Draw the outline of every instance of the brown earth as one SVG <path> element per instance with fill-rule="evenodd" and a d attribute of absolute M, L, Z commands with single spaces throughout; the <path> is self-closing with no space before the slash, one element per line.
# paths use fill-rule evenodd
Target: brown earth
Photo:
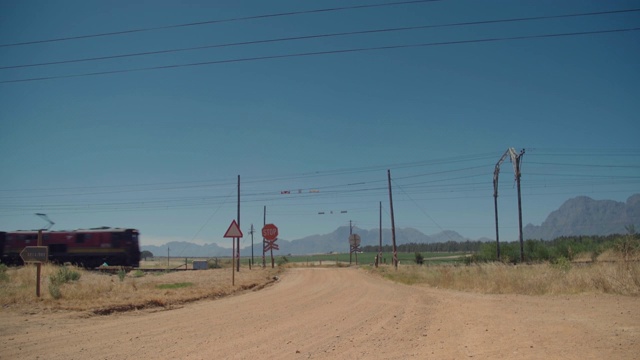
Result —
<path fill-rule="evenodd" d="M 258 291 L 251 291 L 217 300 L 204 300 L 167 311 L 137 311 L 106 316 L 89 316 L 85 313 L 69 312 L 25 314 L 6 311 L 0 314 L 0 359 L 11 359 L 311 359 L 581 359 L 638 359 L 640 352 L 640 310 L 638 298 L 606 295 L 538 296 L 506 295 L 484 295 L 397 284 L 355 268 L 288 269 L 276 284 Z"/>

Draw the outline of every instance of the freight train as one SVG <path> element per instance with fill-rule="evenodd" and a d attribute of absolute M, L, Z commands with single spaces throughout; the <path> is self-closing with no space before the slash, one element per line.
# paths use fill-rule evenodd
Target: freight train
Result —
<path fill-rule="evenodd" d="M 106 264 L 110 266 L 138 267 L 140 262 L 139 233 L 136 229 L 113 228 L 103 227 L 104 228 L 84 229 L 69 231 L 42 231 L 42 239 L 41 246 L 48 246 L 48 261 L 62 264 L 70 263 L 87 268 L 93 268 Z M 15 231 L 13 232 L 0 232 L 0 262 L 7 265 L 23 265 L 20 253 L 26 246 L 38 246 L 38 231 Z"/>

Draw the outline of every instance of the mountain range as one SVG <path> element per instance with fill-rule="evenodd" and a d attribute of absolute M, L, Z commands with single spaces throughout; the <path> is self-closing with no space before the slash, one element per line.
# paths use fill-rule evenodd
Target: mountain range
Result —
<path fill-rule="evenodd" d="M 343 226 L 328 234 L 307 236 L 301 239 L 290 241 L 282 239 L 276 240 L 279 247 L 277 254 L 314 254 L 334 252 L 346 252 L 350 250 L 348 242 L 350 231 L 348 226 Z M 170 242 L 162 246 L 148 245 L 141 246 L 141 250 L 148 250 L 156 256 L 162 256 L 167 253 L 169 247 L 169 255 L 173 257 L 215 257 L 230 256 L 230 249 L 221 247 L 215 244 L 200 245 L 188 242 Z M 407 243 L 432 243 L 452 241 L 464 241 L 468 240 L 455 231 L 445 231 L 430 236 L 412 228 L 396 229 L 396 243 L 399 245 Z M 368 230 L 355 227 L 351 231 L 361 237 L 361 246 L 379 244 L 379 229 Z M 391 229 L 383 229 L 383 240 L 385 244 L 389 244 L 391 237 Z M 261 255 L 261 240 L 254 241 L 254 256 Z M 241 256 L 251 255 L 251 245 L 241 249 Z"/>
<path fill-rule="evenodd" d="M 623 234 L 627 232 L 625 227 L 629 225 L 640 225 L 640 194 L 636 194 L 628 198 L 626 202 L 618 202 L 610 200 L 595 200 L 585 196 L 569 199 L 556 210 L 550 213 L 544 222 L 540 225 L 527 224 L 523 229 L 523 238 L 528 239 L 537 239 L 550 240 L 562 236 Z M 349 226 L 343 226 L 328 234 L 310 236 L 295 240 L 278 239 L 279 250 L 276 254 L 312 254 L 348 251 Z M 187 242 L 170 242 L 162 246 L 146 245 L 141 246 L 141 250 L 147 250 L 158 256 L 163 256 L 169 247 L 169 255 L 173 257 L 221 257 L 230 255 L 230 250 L 214 244 L 201 245 Z M 463 242 L 469 240 L 455 231 L 448 230 L 432 235 L 427 235 L 413 228 L 396 229 L 396 241 L 398 245 L 409 243 L 432 243 L 452 241 Z M 379 241 L 379 229 L 366 230 L 355 227 L 352 231 L 361 236 L 361 246 L 377 245 Z M 382 229 L 383 243 L 388 244 L 391 237 L 391 229 Z M 261 255 L 261 241 L 254 242 L 254 256 Z M 251 245 L 241 249 L 241 256 L 251 255 Z M 476 239 L 482 241 L 492 241 L 491 238 Z"/>
<path fill-rule="evenodd" d="M 538 226 L 528 224 L 523 229 L 523 238 L 528 239 L 534 239 L 551 240 L 561 236 L 596 235 L 622 234 L 627 233 L 626 226 L 633 225 L 640 225 L 640 194 L 636 194 L 629 197 L 626 202 L 619 202 L 611 200 L 595 200 L 585 196 L 581 196 L 567 200 L 560 208 L 550 213 L 544 222 Z"/>

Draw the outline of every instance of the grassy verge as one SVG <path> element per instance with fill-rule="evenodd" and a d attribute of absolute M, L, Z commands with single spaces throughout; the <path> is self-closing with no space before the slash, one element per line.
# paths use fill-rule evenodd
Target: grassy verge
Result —
<path fill-rule="evenodd" d="M 65 268 L 45 263 L 42 267 L 41 284 L 41 296 L 36 298 L 36 266 L 30 266 L 5 268 L 0 279 L 0 306 L 4 309 L 33 312 L 65 310 L 84 311 L 100 314 L 153 307 L 170 307 L 185 303 L 202 299 L 210 299 L 226 296 L 242 290 L 262 288 L 271 282 L 281 269 L 270 269 L 254 268 L 253 270 L 243 269 L 235 274 L 235 286 L 232 286 L 232 277 L 231 268 L 193 271 L 185 271 L 154 273 L 146 273 L 136 270 L 122 274 L 109 274 L 87 271 L 81 268 L 69 267 Z M 61 275 L 72 274 L 66 281 L 59 281 Z"/>
<path fill-rule="evenodd" d="M 407 284 L 425 284 L 433 287 L 481 293 L 541 295 L 552 294 L 601 293 L 640 296 L 640 262 L 619 262 L 609 263 L 598 262 L 579 265 L 568 263 L 552 264 L 520 265 L 516 266 L 499 263 L 485 263 L 466 266 L 462 265 L 456 266 L 401 266 L 396 270 L 390 266 L 384 266 L 377 268 L 372 267 L 368 270 L 391 280 Z"/>

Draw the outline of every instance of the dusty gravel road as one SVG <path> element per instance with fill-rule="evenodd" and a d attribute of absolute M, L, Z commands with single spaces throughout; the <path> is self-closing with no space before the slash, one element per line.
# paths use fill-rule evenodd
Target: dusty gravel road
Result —
<path fill-rule="evenodd" d="M 276 284 L 265 289 L 213 301 L 203 301 L 166 311 L 144 311 L 105 316 L 88 316 L 70 312 L 31 315 L 0 313 L 0 359 L 342 359 L 636 359 L 640 358 L 640 303 L 637 298 L 599 295 L 548 296 L 480 295 L 396 284 L 354 268 L 289 269 Z"/>

